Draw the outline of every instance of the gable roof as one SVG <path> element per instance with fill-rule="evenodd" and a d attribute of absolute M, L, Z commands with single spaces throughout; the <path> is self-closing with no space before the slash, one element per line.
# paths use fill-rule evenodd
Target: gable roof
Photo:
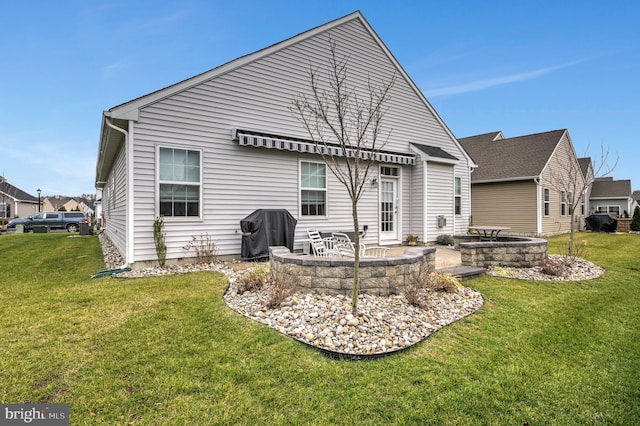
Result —
<path fill-rule="evenodd" d="M 18 201 L 34 203 L 38 202 L 37 198 L 14 186 L 9 183 L 3 178 L 0 175 L 0 193 L 5 195 Z"/>
<path fill-rule="evenodd" d="M 583 176 L 586 180 L 587 176 L 588 178 L 587 174 L 589 170 L 592 166 L 590 157 L 585 157 L 581 158 L 578 158 L 578 162 Z"/>
<path fill-rule="evenodd" d="M 502 132 L 495 132 L 474 136 L 459 139 L 459 142 L 477 164 L 478 168 L 472 172 L 472 183 L 505 181 L 535 179 L 540 177 L 551 156 L 567 131 L 566 129 L 552 131 L 510 138 L 496 139 Z"/>
<path fill-rule="evenodd" d="M 198 85 L 212 79 L 230 72 L 310 38 L 353 21 L 358 21 L 370 35 L 397 71 L 399 78 L 403 79 L 424 105 L 451 140 L 455 144 L 464 152 L 458 141 L 426 98 L 366 20 L 359 10 L 342 17 L 306 31 L 257 51 L 237 58 L 212 69 L 174 84 L 124 103 L 113 107 L 103 113 L 98 152 L 98 160 L 96 166 L 96 187 L 100 188 L 104 186 L 107 174 L 113 163 L 123 139 L 128 137 L 128 120 L 138 121 L 140 109 Z M 470 158 L 467 159 L 471 167 L 475 166 Z"/>
<path fill-rule="evenodd" d="M 631 190 L 631 180 L 614 180 L 610 177 L 606 178 L 596 178 L 594 181 L 591 192 L 590 198 L 630 198 L 632 193 Z"/>

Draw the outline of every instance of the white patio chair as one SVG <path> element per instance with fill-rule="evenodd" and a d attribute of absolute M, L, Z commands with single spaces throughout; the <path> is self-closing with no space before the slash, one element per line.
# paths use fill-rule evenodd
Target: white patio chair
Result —
<path fill-rule="evenodd" d="M 339 254 L 343 257 L 355 257 L 355 250 L 354 245 L 350 238 L 347 234 L 343 233 L 337 233 L 332 233 L 334 245 Z"/>
<path fill-rule="evenodd" d="M 308 235 L 311 248 L 311 254 L 322 257 L 339 256 L 339 251 L 335 247 L 334 242 L 332 238 L 322 238 L 322 237 L 318 230 L 307 230 Z"/>
<path fill-rule="evenodd" d="M 360 252 L 361 257 L 386 257 L 387 251 L 390 249 L 387 247 L 365 247 L 361 249 L 361 254 Z"/>

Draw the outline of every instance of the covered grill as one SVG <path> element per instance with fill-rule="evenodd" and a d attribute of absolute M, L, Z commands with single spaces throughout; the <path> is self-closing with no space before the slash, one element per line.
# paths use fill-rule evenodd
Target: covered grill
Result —
<path fill-rule="evenodd" d="M 266 260 L 269 256 L 269 246 L 286 246 L 289 250 L 293 251 L 295 232 L 296 220 L 286 209 L 258 209 L 240 221 L 242 233 L 241 256 L 243 260 Z"/>
<path fill-rule="evenodd" d="M 617 228 L 617 219 L 608 214 L 593 214 L 585 219 L 585 226 L 587 230 L 599 232 L 616 232 Z"/>

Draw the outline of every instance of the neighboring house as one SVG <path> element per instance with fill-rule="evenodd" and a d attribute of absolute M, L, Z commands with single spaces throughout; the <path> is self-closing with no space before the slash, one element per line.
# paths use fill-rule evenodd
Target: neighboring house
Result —
<path fill-rule="evenodd" d="M 86 196 L 86 194 L 79 197 L 57 196 L 51 196 L 44 198 L 43 205 L 43 211 L 57 211 L 64 207 L 66 211 L 73 211 L 78 210 L 90 215 L 94 213 L 94 198 Z"/>
<path fill-rule="evenodd" d="M 581 202 L 578 211 L 576 212 L 580 217 L 579 229 L 584 229 L 585 223 L 585 219 L 590 213 L 590 199 L 593 183 L 595 178 L 594 173 L 593 164 L 590 157 L 585 157 L 577 159 L 584 178 L 586 187 L 581 196 Z"/>
<path fill-rule="evenodd" d="M 640 190 L 634 190 L 632 194 L 632 197 L 633 201 L 631 209 L 629 213 L 632 215 L 638 205 L 640 205 Z"/>
<path fill-rule="evenodd" d="M 38 212 L 38 198 L 31 195 L 7 182 L 1 175 L 0 178 L 0 221 L 17 217 L 25 217 Z"/>
<path fill-rule="evenodd" d="M 611 177 L 604 177 L 600 178 L 596 178 L 593 185 L 590 197 L 590 212 L 595 214 L 602 213 L 608 213 L 616 217 L 623 217 L 625 211 L 630 217 L 634 211 L 632 211 L 633 201 L 630 180 L 615 180 Z"/>
<path fill-rule="evenodd" d="M 64 207 L 66 211 L 70 211 L 75 210 L 78 206 L 78 202 L 74 198 L 66 196 L 49 196 L 44 198 L 43 205 L 43 211 L 57 211 Z"/>
<path fill-rule="evenodd" d="M 332 175 L 292 108 L 294 99 L 302 93 L 310 95 L 309 66 L 318 67 L 323 72 L 330 59 L 330 41 L 336 41 L 340 53 L 348 55 L 350 80 L 366 90 L 368 77 L 376 84 L 395 80 L 385 113 L 383 134 L 389 135 L 385 151 L 376 157 L 379 162 L 359 203 L 361 229 L 367 228 L 365 243 L 399 244 L 411 233 L 432 242 L 441 234 L 466 233 L 470 214 L 470 170 L 475 166 L 433 108 L 360 13 L 356 12 L 168 87 L 114 107 L 103 113 L 96 173 L 96 187 L 100 193 L 106 232 L 130 265 L 157 260 L 152 230 L 155 217 L 164 216 L 168 260 L 177 260 L 191 255 L 182 248 L 193 238 L 206 233 L 215 240 L 220 255 L 238 255 L 241 251 L 240 221 L 257 209 L 287 209 L 297 220 L 295 249 L 302 249 L 307 229 L 316 228 L 322 231 L 352 231 L 351 203 L 344 187 Z"/>
<path fill-rule="evenodd" d="M 545 236 L 569 231 L 571 226 L 569 200 L 573 198 L 571 191 L 561 189 L 571 187 L 572 180 L 575 180 L 575 192 L 580 192 L 584 186 L 584 176 L 577 159 L 567 129 L 553 131 L 510 138 L 505 138 L 502 132 L 495 132 L 459 139 L 460 143 L 478 166 L 472 173 L 472 221 L 475 226 L 487 225 L 511 227 L 511 234 L 535 236 Z"/>

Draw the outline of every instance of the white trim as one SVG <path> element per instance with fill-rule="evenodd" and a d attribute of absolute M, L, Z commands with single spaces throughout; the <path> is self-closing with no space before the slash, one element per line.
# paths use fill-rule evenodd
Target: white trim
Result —
<path fill-rule="evenodd" d="M 543 189 L 542 184 L 540 180 L 536 180 L 536 201 L 535 205 L 536 211 L 536 220 L 537 230 L 536 234 L 541 236 L 542 232 L 542 223 L 544 210 Z"/>
<path fill-rule="evenodd" d="M 329 175 L 328 173 L 329 169 L 326 163 L 327 162 L 304 159 L 298 159 L 298 202 L 299 220 L 310 219 L 327 219 L 329 216 L 329 194 L 328 183 Z M 325 207 L 325 215 L 303 215 L 302 202 L 302 190 L 317 191 L 322 191 L 322 188 L 302 188 L 302 163 L 319 164 L 324 165 L 325 177 L 324 197 Z"/>
<path fill-rule="evenodd" d="M 154 161 L 155 167 L 155 179 L 154 186 L 155 190 L 154 203 L 155 218 L 160 216 L 160 184 L 184 185 L 191 186 L 196 186 L 193 182 L 183 181 L 161 181 L 160 176 L 160 148 L 198 152 L 199 154 L 199 170 L 198 195 L 199 199 L 198 206 L 198 216 L 163 216 L 165 222 L 188 222 L 201 221 L 203 218 L 203 206 L 204 202 L 203 197 L 203 150 L 200 148 L 192 148 L 179 145 L 163 144 L 155 144 L 155 157 Z"/>
<path fill-rule="evenodd" d="M 429 194 L 428 187 L 428 165 L 427 161 L 423 161 L 423 189 L 422 187 L 423 195 L 422 193 L 423 200 L 423 211 L 422 215 L 423 219 L 423 241 L 428 241 L 428 192 Z"/>
<path fill-rule="evenodd" d="M 135 137 L 134 132 L 134 121 L 128 121 L 128 137 L 125 137 L 125 150 L 126 154 L 125 163 L 125 167 L 127 191 L 126 196 L 127 201 L 126 212 L 126 223 L 125 227 L 126 231 L 125 239 L 126 249 L 126 263 L 131 265 L 134 261 L 134 250 L 135 246 L 134 237 L 134 214 L 135 210 L 134 183 L 134 141 Z"/>

